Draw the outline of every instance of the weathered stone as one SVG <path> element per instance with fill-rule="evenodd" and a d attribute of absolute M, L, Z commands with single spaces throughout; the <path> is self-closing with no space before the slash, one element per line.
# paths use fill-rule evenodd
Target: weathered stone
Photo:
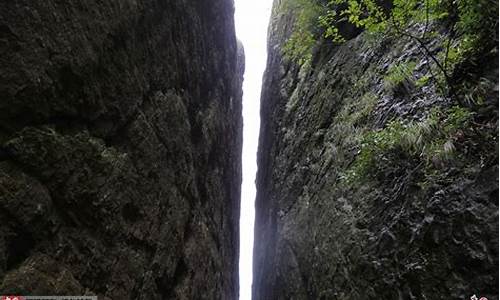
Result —
<path fill-rule="evenodd" d="M 298 65 L 284 58 L 281 51 L 292 30 L 294 17 L 281 7 L 284 1 L 275 1 L 269 32 L 269 57 L 264 80 L 261 108 L 262 125 L 258 153 L 258 162 L 254 264 L 253 299 L 468 299 L 474 294 L 498 300 L 498 94 L 493 92 L 484 102 L 485 112 L 476 112 L 474 124 L 463 130 L 470 133 L 456 135 L 454 145 L 460 156 L 456 160 L 439 164 L 401 153 L 388 153 L 380 168 L 353 183 L 346 179 L 358 156 L 364 134 L 384 128 L 392 120 L 422 121 L 433 107 L 448 108 L 453 101 L 439 92 L 435 82 L 431 81 L 421 87 L 406 82 L 393 87 L 384 83 L 384 76 L 391 65 L 411 59 L 417 61 L 416 76 L 429 75 L 426 59 L 415 40 L 380 37 L 373 41 L 365 32 L 338 46 L 320 40 L 310 64 Z M 496 54 L 489 57 L 488 64 L 477 67 L 475 71 L 497 84 L 498 65 Z M 440 44 L 435 41 L 432 50 Z"/>
<path fill-rule="evenodd" d="M 233 22 L 233 4 L 231 0 L 202 2 L 144 0 L 108 1 L 8 1 L 0 4 L 0 203 L 0 293 L 39 294 L 92 294 L 104 299 L 238 299 L 238 231 L 241 170 L 241 84 L 244 66 L 242 50 L 238 51 Z"/>

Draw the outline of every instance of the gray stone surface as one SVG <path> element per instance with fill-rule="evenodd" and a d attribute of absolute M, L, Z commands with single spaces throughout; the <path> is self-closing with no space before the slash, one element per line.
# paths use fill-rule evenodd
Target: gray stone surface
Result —
<path fill-rule="evenodd" d="M 370 39 L 364 32 L 341 46 L 334 46 L 322 40 L 316 48 L 311 65 L 298 66 L 282 57 L 281 50 L 292 28 L 293 17 L 278 7 L 282 1 L 276 1 L 269 31 L 269 54 L 261 102 L 262 124 L 258 156 L 253 295 L 254 300 L 269 299 L 468 299 L 474 294 L 498 300 L 498 94 L 492 91 L 484 106 L 484 110 L 474 113 L 474 125 L 455 141 L 460 158 L 455 162 L 436 167 L 429 163 L 436 171 L 431 177 L 420 157 L 388 156 L 385 166 L 354 185 L 345 184 L 345 175 L 359 154 L 362 133 L 383 128 L 392 119 L 423 120 L 433 107 L 449 107 L 451 100 L 441 95 L 432 81 L 422 87 L 406 84 L 388 90 L 383 79 L 389 66 L 411 58 L 421 62 L 416 67 L 417 76 L 428 75 L 427 63 L 418 46 L 406 39 Z M 498 66 L 496 53 L 475 70 L 498 85 Z"/>
<path fill-rule="evenodd" d="M 117 1 L 5 1 L 0 4 L 0 252 L 0 293 L 37 295 L 96 294 L 101 299 L 237 299 L 238 289 L 239 206 L 241 173 L 241 84 L 244 66 L 242 49 L 238 52 L 234 29 L 232 0 L 198 1 L 121 0 Z"/>

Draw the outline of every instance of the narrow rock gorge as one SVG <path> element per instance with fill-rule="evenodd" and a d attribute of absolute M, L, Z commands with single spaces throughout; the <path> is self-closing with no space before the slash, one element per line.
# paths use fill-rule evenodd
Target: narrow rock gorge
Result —
<path fill-rule="evenodd" d="M 238 231 L 242 145 L 241 88 L 244 64 L 243 51 L 235 38 L 232 0 L 198 1 L 159 0 L 61 1 L 54 0 L 36 1 L 3 1 L 0 5 L 0 213 L 0 294 L 47 295 L 97 295 L 102 299 L 238 299 Z"/>
<path fill-rule="evenodd" d="M 463 13 L 460 5 L 431 21 L 423 19 L 408 22 L 393 35 L 368 31 L 383 23 L 373 17 L 364 29 L 341 19 L 335 28 L 300 28 L 312 14 L 314 19 L 327 7 L 347 1 L 275 0 L 269 29 L 267 70 L 264 77 L 261 105 L 261 126 L 258 163 L 254 257 L 253 299 L 470 299 L 474 296 L 498 300 L 498 1 L 454 1 L 472 7 Z M 391 12 L 391 3 L 403 5 L 401 1 L 374 1 L 381 5 L 379 18 Z M 323 25 L 340 14 L 341 6 L 333 7 L 333 11 L 319 18 Z M 405 1 L 414 4 L 413 10 L 423 9 L 422 5 L 439 1 Z M 471 29 L 476 30 L 473 43 L 465 38 Z M 355 16 L 356 10 L 351 7 L 343 15 Z M 313 46 L 305 50 L 309 37 L 314 39 Z M 468 28 L 460 29 L 463 23 L 471 21 Z M 373 1 L 348 1 L 365 4 Z M 319 5 L 306 13 L 310 5 Z"/>

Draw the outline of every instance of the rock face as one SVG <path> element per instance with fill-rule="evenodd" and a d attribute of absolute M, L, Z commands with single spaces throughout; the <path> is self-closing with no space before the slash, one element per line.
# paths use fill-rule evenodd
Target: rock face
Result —
<path fill-rule="evenodd" d="M 241 84 L 243 72 L 243 51 L 238 49 L 233 22 L 233 4 L 231 0 L 201 1 L 128 0 L 98 1 L 4 1 L 0 5 L 0 175 L 0 291 L 4 294 L 53 295 L 97 295 L 103 299 L 238 299 L 238 230 L 241 169 Z"/>
<path fill-rule="evenodd" d="M 453 159 L 441 161 L 408 154 L 395 146 L 380 154 L 380 159 L 365 177 L 352 179 L 352 170 L 368 146 L 363 145 L 369 136 L 392 138 L 390 120 L 403 120 L 409 124 L 424 124 L 433 110 L 439 108 L 433 129 L 452 117 L 443 113 L 455 104 L 441 94 L 433 81 L 418 85 L 410 81 L 394 86 L 388 86 L 383 78 L 390 66 L 409 59 L 417 61 L 414 77 L 420 78 L 429 75 L 426 58 L 415 43 L 407 39 L 382 38 L 374 41 L 364 32 L 337 47 L 322 40 L 316 48 L 311 62 L 301 66 L 282 57 L 282 49 L 292 30 L 294 16 L 282 8 L 284 1 L 275 1 L 269 32 L 269 54 L 261 102 L 261 132 L 258 156 L 253 299 L 469 299 L 474 294 L 498 300 L 498 79 L 497 51 L 485 56 L 472 71 L 488 80 L 488 92 L 484 104 L 471 113 L 472 122 L 457 128 L 447 145 L 456 151 Z"/>

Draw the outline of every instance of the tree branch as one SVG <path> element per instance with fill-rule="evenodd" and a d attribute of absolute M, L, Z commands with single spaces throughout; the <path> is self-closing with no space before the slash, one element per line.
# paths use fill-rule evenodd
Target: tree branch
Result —
<path fill-rule="evenodd" d="M 393 15 L 391 15 L 391 20 L 395 29 L 397 34 L 412 39 L 418 43 L 421 49 L 425 50 L 425 55 L 433 61 L 443 74 L 446 82 L 446 84 L 452 97 L 456 99 L 456 101 L 462 104 L 455 91 L 453 87 L 451 78 L 449 76 L 446 71 L 446 69 L 443 65 L 435 56 L 432 52 L 427 45 L 424 40 L 398 27 L 396 23 Z"/>

